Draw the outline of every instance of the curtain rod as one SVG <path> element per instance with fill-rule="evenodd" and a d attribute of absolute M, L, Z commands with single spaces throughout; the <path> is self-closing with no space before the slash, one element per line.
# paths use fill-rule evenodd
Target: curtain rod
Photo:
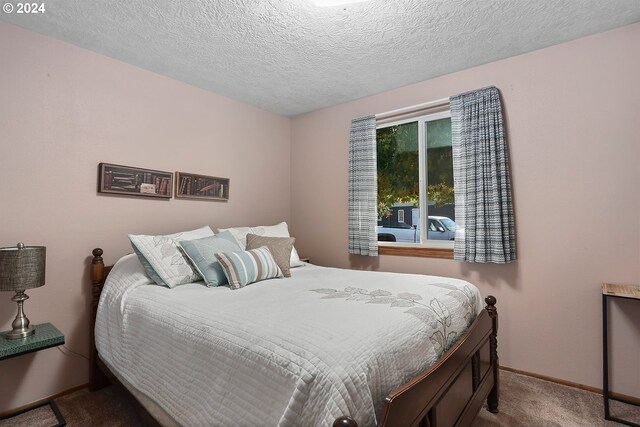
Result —
<path fill-rule="evenodd" d="M 439 107 L 444 106 L 449 104 L 449 98 L 443 98 L 437 100 L 411 106 L 393 110 L 381 113 L 375 114 L 375 119 L 382 119 L 389 118 L 394 116 L 406 114 L 418 111 L 425 109 Z"/>

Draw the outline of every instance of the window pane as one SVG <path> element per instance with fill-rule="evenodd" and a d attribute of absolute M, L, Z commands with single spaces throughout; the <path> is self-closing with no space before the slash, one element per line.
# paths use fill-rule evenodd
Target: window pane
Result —
<path fill-rule="evenodd" d="M 447 118 L 428 121 L 428 116 L 414 122 L 377 129 L 378 205 L 379 222 L 378 235 L 379 240 L 411 243 L 415 242 L 420 243 L 421 228 L 427 238 L 433 240 L 453 240 L 455 236 L 455 215 L 451 134 L 451 119 Z M 426 200 L 420 200 L 420 176 L 425 176 L 427 183 Z M 420 203 L 425 204 L 429 218 L 420 218 Z M 424 132 L 419 132 L 418 126 L 424 124 Z M 419 164 L 422 153 L 425 157 L 424 163 Z"/>
<path fill-rule="evenodd" d="M 377 130 L 378 203 L 379 229 L 379 240 L 383 239 L 400 242 L 420 242 L 419 231 L 415 229 L 419 221 L 418 207 L 419 203 L 419 155 L 418 122 L 404 124 L 383 128 Z"/>
<path fill-rule="evenodd" d="M 456 224 L 451 220 L 455 220 L 454 190 L 451 133 L 451 118 L 444 118 L 426 123 L 427 151 L 427 187 L 428 213 L 429 217 L 447 217 L 436 224 L 436 230 L 429 230 L 428 238 L 434 240 L 453 240 Z"/>

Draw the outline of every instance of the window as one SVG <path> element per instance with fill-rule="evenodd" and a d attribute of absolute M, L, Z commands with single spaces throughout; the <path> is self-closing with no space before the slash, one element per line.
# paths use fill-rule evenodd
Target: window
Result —
<path fill-rule="evenodd" d="M 378 233 L 393 234 L 397 242 L 423 244 L 430 240 L 453 240 L 455 233 L 455 215 L 450 111 L 446 111 L 379 125 L 377 129 L 378 223 Z"/>

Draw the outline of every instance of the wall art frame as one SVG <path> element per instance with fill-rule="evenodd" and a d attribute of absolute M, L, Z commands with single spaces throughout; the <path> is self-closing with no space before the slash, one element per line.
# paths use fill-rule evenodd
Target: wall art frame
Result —
<path fill-rule="evenodd" d="M 136 167 L 106 163 L 99 163 L 98 170 L 98 193 L 129 196 L 138 196 L 168 199 L 172 198 L 173 190 L 173 173 L 169 172 Z"/>
<path fill-rule="evenodd" d="M 175 199 L 194 199 L 201 200 L 228 201 L 229 197 L 229 186 L 230 182 L 229 178 L 225 178 L 205 175 L 182 172 L 175 171 Z"/>

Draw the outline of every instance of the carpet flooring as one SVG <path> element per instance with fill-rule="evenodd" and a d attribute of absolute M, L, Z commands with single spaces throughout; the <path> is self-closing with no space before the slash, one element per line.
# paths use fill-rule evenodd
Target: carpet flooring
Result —
<path fill-rule="evenodd" d="M 601 395 L 501 370 L 500 414 L 492 414 L 482 408 L 472 427 L 614 427 L 622 424 L 603 420 L 603 400 Z M 91 394 L 86 388 L 55 400 L 69 427 L 118 427 L 141 426 L 143 422 L 136 413 L 129 398 L 120 387 L 112 386 Z M 12 418 L 0 421 L 0 427 L 50 427 L 56 424 L 56 419 L 50 409 L 46 406 Z M 640 424 L 640 407 L 612 402 L 612 415 Z"/>

